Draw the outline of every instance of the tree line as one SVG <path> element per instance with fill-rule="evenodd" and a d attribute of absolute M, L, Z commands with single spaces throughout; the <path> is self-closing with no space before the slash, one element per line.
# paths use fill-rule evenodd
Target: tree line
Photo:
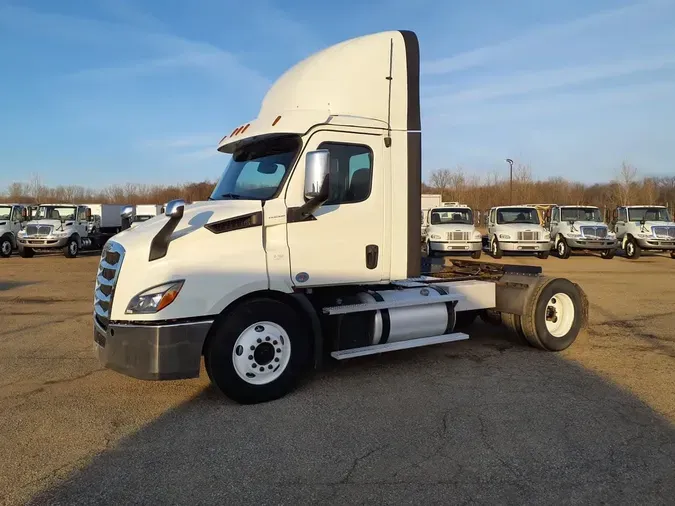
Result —
<path fill-rule="evenodd" d="M 535 203 L 582 204 L 595 205 L 602 209 L 612 209 L 618 205 L 641 204 L 659 204 L 673 206 L 675 202 L 675 176 L 659 177 L 638 177 L 638 171 L 634 166 L 624 163 L 612 181 L 590 185 L 571 181 L 558 177 L 536 181 L 532 176 L 531 167 L 522 165 L 514 166 L 512 191 L 509 178 L 494 172 L 484 177 L 467 173 L 460 167 L 453 169 L 440 168 L 432 171 L 422 187 L 422 193 L 441 193 L 444 201 L 457 201 L 479 210 L 486 210 L 496 205 Z M 60 202 L 136 204 L 162 204 L 177 198 L 190 202 L 207 200 L 217 182 L 208 180 L 177 185 L 148 185 L 129 183 L 122 185 L 113 185 L 97 190 L 74 185 L 50 187 L 44 185 L 38 175 L 34 175 L 28 182 L 17 182 L 10 184 L 1 197 L 6 201 L 22 203 Z"/>

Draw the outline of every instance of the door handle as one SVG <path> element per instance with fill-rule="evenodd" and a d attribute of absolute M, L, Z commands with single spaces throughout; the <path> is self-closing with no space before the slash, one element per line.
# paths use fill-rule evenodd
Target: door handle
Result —
<path fill-rule="evenodd" d="M 371 270 L 376 268 L 378 264 L 379 250 L 378 245 L 367 245 L 365 253 L 366 253 L 366 267 Z"/>

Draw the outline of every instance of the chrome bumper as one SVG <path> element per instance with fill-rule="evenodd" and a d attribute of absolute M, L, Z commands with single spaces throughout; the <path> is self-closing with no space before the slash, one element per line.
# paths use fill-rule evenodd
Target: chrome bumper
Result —
<path fill-rule="evenodd" d="M 658 250 L 675 250 L 675 239 L 651 239 L 638 238 L 637 242 L 641 248 L 649 250 L 651 249 Z"/>
<path fill-rule="evenodd" d="M 28 236 L 20 238 L 17 238 L 17 243 L 25 247 L 36 248 L 40 249 L 45 248 L 61 248 L 66 246 L 70 237 L 58 238 L 59 239 L 49 238 L 35 238 Z"/>
<path fill-rule="evenodd" d="M 573 238 L 566 238 L 567 243 L 570 248 L 592 250 L 597 250 L 616 249 L 618 246 L 618 241 L 615 239 L 595 239 Z"/>
<path fill-rule="evenodd" d="M 199 377 L 201 360 L 203 344 L 213 321 L 212 320 L 195 322 L 161 325 L 129 324 L 111 324 L 105 331 L 94 321 L 94 345 L 98 358 L 102 365 L 117 372 L 139 379 L 152 380 L 184 379 Z"/>
<path fill-rule="evenodd" d="M 469 252 L 478 251 L 482 249 L 482 241 L 470 242 L 457 242 L 435 241 L 430 241 L 429 243 L 431 251 L 444 252 Z"/>
<path fill-rule="evenodd" d="M 543 252 L 550 251 L 551 247 L 551 243 L 549 241 L 537 242 L 525 242 L 527 241 L 513 242 L 514 241 L 509 242 L 499 241 L 499 246 L 502 251 L 517 252 Z"/>

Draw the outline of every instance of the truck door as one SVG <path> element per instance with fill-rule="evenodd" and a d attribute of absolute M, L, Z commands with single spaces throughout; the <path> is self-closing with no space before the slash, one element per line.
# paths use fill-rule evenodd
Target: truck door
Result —
<path fill-rule="evenodd" d="M 555 238 L 559 231 L 560 227 L 560 221 L 561 217 L 560 208 L 554 207 L 551 213 L 550 229 L 551 239 L 555 242 Z"/>
<path fill-rule="evenodd" d="M 623 207 L 619 207 L 617 213 L 617 219 L 615 227 L 617 236 L 618 238 L 622 239 L 625 234 L 627 230 L 627 222 L 628 218 L 627 213 L 627 208 Z"/>
<path fill-rule="evenodd" d="M 493 208 L 489 211 L 488 220 L 488 226 L 487 224 L 488 232 L 488 240 L 492 240 L 492 236 L 496 231 L 495 232 L 496 218 L 496 210 L 497 209 Z"/>
<path fill-rule="evenodd" d="M 79 206 L 77 209 L 77 213 L 75 227 L 76 225 L 76 230 L 80 237 L 84 238 L 88 237 L 87 228 L 87 218 L 86 214 L 87 207 L 83 206 Z"/>
<path fill-rule="evenodd" d="M 303 286 L 344 283 L 373 282 L 388 277 L 390 264 L 389 245 L 385 240 L 385 226 L 389 203 L 385 198 L 385 181 L 388 176 L 389 154 L 380 135 L 350 133 L 331 131 L 319 131 L 310 137 L 298 161 L 287 190 L 286 203 L 288 208 L 287 237 L 290 255 L 291 279 L 293 284 Z M 318 149 L 327 149 L 330 154 L 331 172 L 330 199 L 308 219 L 301 221 L 294 221 L 292 210 L 304 204 L 305 153 Z"/>
<path fill-rule="evenodd" d="M 12 211 L 12 215 L 10 217 L 10 230 L 13 235 L 15 243 L 18 232 L 21 230 L 21 224 L 23 219 L 22 215 L 22 211 L 23 207 L 21 206 L 14 206 Z"/>

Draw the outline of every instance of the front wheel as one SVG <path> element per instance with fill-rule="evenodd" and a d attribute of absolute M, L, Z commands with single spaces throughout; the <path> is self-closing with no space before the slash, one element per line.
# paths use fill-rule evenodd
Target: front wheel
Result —
<path fill-rule="evenodd" d="M 310 333 L 295 310 L 284 303 L 272 299 L 260 298 L 244 302 L 217 322 L 207 342 L 204 355 L 206 370 L 211 381 L 228 397 L 241 404 L 250 404 L 270 401 L 282 397 L 294 389 L 310 361 L 311 345 Z"/>
<path fill-rule="evenodd" d="M 601 253 L 601 258 L 606 259 L 611 259 L 613 258 L 615 254 L 615 250 L 613 249 L 609 249 L 605 250 L 602 250 Z"/>
<path fill-rule="evenodd" d="M 549 256 L 549 251 L 545 251 L 543 252 L 537 252 L 536 256 L 540 259 L 547 259 Z"/>
<path fill-rule="evenodd" d="M 64 248 L 64 256 L 67 258 L 73 258 L 77 257 L 79 250 L 79 246 L 77 241 L 75 238 L 71 238 L 68 243 Z"/>
<path fill-rule="evenodd" d="M 629 237 L 626 242 L 625 251 L 627 258 L 632 259 L 638 259 L 641 255 L 641 249 L 639 245 L 633 237 Z"/>
<path fill-rule="evenodd" d="M 564 259 L 569 259 L 571 252 L 569 246 L 568 246 L 564 237 L 560 237 L 557 244 L 556 249 L 557 254 L 559 258 Z"/>
<path fill-rule="evenodd" d="M 476 250 L 478 251 L 474 251 L 471 253 L 471 257 L 474 259 L 480 259 L 482 253 L 481 250 Z"/>
<path fill-rule="evenodd" d="M 18 251 L 19 249 L 19 255 L 23 258 L 32 258 L 35 254 L 33 249 L 27 247 L 19 246 Z"/>
<path fill-rule="evenodd" d="M 7 258 L 11 256 L 13 245 L 12 246 L 12 242 L 8 237 L 4 237 L 0 239 L 0 257 L 2 257 Z"/>
<path fill-rule="evenodd" d="M 671 258 L 674 259 L 675 259 L 675 251 L 671 251 L 670 254 Z"/>
<path fill-rule="evenodd" d="M 503 254 L 501 249 L 499 245 L 498 241 L 495 236 L 492 241 L 490 248 L 491 254 L 493 258 L 498 259 L 502 258 Z"/>

